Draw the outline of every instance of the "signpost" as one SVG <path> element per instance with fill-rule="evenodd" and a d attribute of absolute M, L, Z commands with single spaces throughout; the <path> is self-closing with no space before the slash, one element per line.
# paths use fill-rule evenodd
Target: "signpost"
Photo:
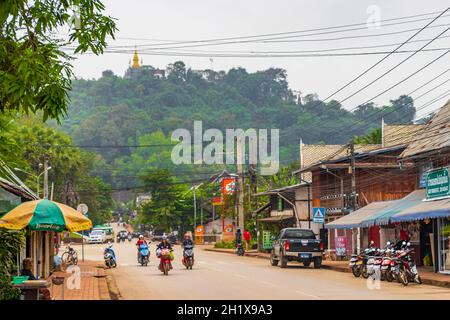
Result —
<path fill-rule="evenodd" d="M 264 230 L 262 236 L 262 244 L 263 250 L 268 250 L 272 249 L 272 244 L 271 235 L 270 231 L 266 230 Z"/>
<path fill-rule="evenodd" d="M 77 206 L 77 211 L 81 212 L 83 215 L 87 216 L 88 214 L 88 207 L 87 205 L 82 203 Z M 83 229 L 81 233 L 82 237 L 82 260 L 84 263 L 84 231 Z"/>
<path fill-rule="evenodd" d="M 426 191 L 427 199 L 434 199 L 448 197 L 450 196 L 450 185 L 448 168 L 442 168 L 435 170 L 431 171 L 427 174 L 426 181 Z"/>
<path fill-rule="evenodd" d="M 313 222 L 316 223 L 325 223 L 325 208 L 323 207 L 314 207 L 312 208 L 313 214 Z"/>

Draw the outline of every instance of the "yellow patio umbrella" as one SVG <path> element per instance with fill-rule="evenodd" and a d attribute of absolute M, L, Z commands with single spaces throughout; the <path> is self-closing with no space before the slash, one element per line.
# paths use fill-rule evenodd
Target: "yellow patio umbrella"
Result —
<path fill-rule="evenodd" d="M 67 205 L 45 199 L 41 199 L 22 203 L 12 210 L 10 211 L 0 218 L 0 228 L 3 228 L 17 230 L 21 230 L 27 227 L 31 230 L 42 231 L 50 231 L 61 232 L 65 230 L 72 232 L 75 232 L 85 230 L 92 228 L 92 221 L 86 217 L 81 213 Z"/>

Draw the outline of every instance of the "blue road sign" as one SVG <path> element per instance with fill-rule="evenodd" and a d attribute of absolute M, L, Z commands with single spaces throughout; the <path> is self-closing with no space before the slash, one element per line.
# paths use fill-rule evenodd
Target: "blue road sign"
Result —
<path fill-rule="evenodd" d="M 312 208 L 313 216 L 313 222 L 316 223 L 325 223 L 325 208 L 323 207 L 314 207 Z"/>

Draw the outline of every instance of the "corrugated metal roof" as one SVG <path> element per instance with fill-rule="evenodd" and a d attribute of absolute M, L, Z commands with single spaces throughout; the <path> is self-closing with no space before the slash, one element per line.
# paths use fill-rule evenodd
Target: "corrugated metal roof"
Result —
<path fill-rule="evenodd" d="M 450 146 L 450 99 L 430 121 L 414 138 L 414 139 L 403 152 L 400 156 L 401 158 L 405 158 L 436 150 Z"/>
<path fill-rule="evenodd" d="M 373 202 L 341 218 L 326 224 L 325 227 L 329 229 L 344 229 L 355 228 L 360 227 L 363 220 L 368 218 L 382 210 L 393 203 L 395 201 L 383 201 L 379 202 Z"/>
<path fill-rule="evenodd" d="M 411 221 L 427 219 L 435 218 L 444 217 L 450 216 L 450 199 L 440 199 L 442 200 L 426 201 L 422 201 L 416 205 L 405 210 L 391 217 L 391 222 Z"/>
<path fill-rule="evenodd" d="M 383 132 L 383 147 L 387 147 L 405 144 L 409 143 L 413 140 L 420 130 L 424 129 L 425 125 L 421 124 L 409 124 L 405 125 L 384 125 Z"/>
<path fill-rule="evenodd" d="M 283 192 L 295 191 L 296 189 L 309 186 L 311 184 L 307 183 L 300 183 L 298 184 L 297 184 L 280 188 L 276 189 L 269 190 L 259 193 L 258 193 L 253 196 L 263 196 L 267 195 L 276 194 Z"/>
<path fill-rule="evenodd" d="M 35 200 L 36 198 L 31 195 L 27 192 L 21 187 L 17 185 L 12 183 L 7 180 L 0 177 L 0 187 L 9 192 L 17 196 L 25 198 L 31 200 Z"/>
<path fill-rule="evenodd" d="M 364 227 L 367 227 L 375 225 L 381 225 L 390 224 L 392 216 L 397 214 L 422 202 L 425 197 L 426 189 L 420 189 L 412 192 L 403 198 L 394 201 L 392 204 L 380 211 L 376 214 L 362 221 L 361 225 Z"/>

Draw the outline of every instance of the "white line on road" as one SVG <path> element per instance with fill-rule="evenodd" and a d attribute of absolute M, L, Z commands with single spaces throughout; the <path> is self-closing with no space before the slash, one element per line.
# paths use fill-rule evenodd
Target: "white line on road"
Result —
<path fill-rule="evenodd" d="M 295 292 L 303 295 L 317 299 L 320 299 L 320 297 L 314 295 L 308 294 L 304 292 L 297 290 L 295 290 Z"/>
<path fill-rule="evenodd" d="M 273 287 L 277 287 L 278 286 L 274 284 L 263 280 L 261 280 L 257 281 L 259 282 L 266 285 Z"/>

